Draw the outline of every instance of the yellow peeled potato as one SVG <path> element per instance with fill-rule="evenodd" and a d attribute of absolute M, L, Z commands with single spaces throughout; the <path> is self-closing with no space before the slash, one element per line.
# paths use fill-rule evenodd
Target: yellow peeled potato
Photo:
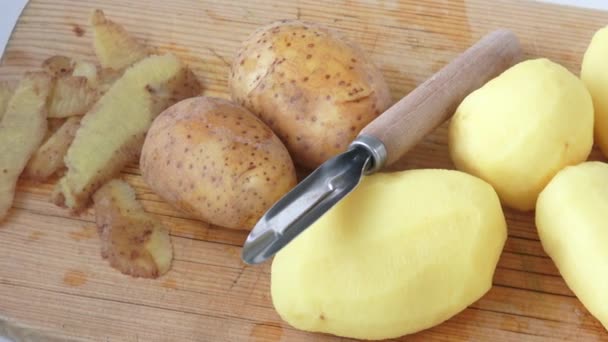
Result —
<path fill-rule="evenodd" d="M 281 317 L 290 324 L 299 329 L 361 339 L 386 339 L 412 333 L 440 324 L 476 301 L 490 289 L 494 272 L 506 238 L 506 222 L 496 193 L 486 182 L 459 171 L 437 170 L 416 170 L 389 174 L 378 174 L 366 177 L 356 189 L 275 256 L 271 273 L 271 291 L 273 304 Z"/>
<path fill-rule="evenodd" d="M 156 118 L 147 135 L 141 155 L 140 167 L 145 181 L 157 193 L 174 206 L 207 222 L 229 228 L 250 229 L 269 207 L 296 184 L 295 169 L 286 148 L 266 125 L 243 107 L 223 99 L 204 97 L 197 97 L 182 101 L 169 108 Z"/>
<path fill-rule="evenodd" d="M 459 106 L 451 122 L 449 130 L 449 145 L 451 157 L 457 168 L 484 179 L 494 187 L 505 205 L 524 211 L 533 209 L 538 195 L 555 174 L 566 166 L 580 163 L 588 157 L 593 144 L 593 104 L 588 91 L 578 78 L 563 67 L 546 59 L 536 59 L 519 63 L 468 96 Z"/>
<path fill-rule="evenodd" d="M 592 97 L 595 111 L 595 141 L 605 156 L 608 156 L 608 26 L 596 32 L 584 56 L 581 71 L 581 78 L 587 87 Z"/>
<path fill-rule="evenodd" d="M 337 33 L 317 25 L 295 21 L 282 21 L 260 28 L 249 37 L 233 62 L 229 82 L 233 100 L 249 109 L 270 126 L 286 145 L 296 163 L 308 168 L 314 168 L 326 160 L 345 150 L 361 129 L 387 108 L 391 101 L 389 89 L 380 71 L 360 48 Z"/>
<path fill-rule="evenodd" d="M 588 162 L 565 168 L 555 176 L 539 196 L 536 208 L 536 223 L 540 239 L 545 252 L 551 257 L 569 287 L 592 314 L 608 329 L 608 225 L 607 221 L 608 205 L 608 164 L 600 162 Z"/>

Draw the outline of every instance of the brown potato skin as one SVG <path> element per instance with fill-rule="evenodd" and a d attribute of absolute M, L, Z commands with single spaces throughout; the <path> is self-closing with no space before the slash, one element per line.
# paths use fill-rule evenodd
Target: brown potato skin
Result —
<path fill-rule="evenodd" d="M 60 170 L 65 166 L 64 159 L 68 149 L 73 140 L 80 125 L 80 121 L 81 117 L 74 116 L 67 119 L 38 149 L 31 157 L 23 173 L 23 176 L 41 182 L 45 181 Z"/>
<path fill-rule="evenodd" d="M 74 61 L 70 58 L 65 56 L 59 55 L 55 55 L 50 57 L 43 61 L 41 66 L 43 70 L 53 77 L 67 76 L 71 74 L 73 70 L 74 66 Z"/>
<path fill-rule="evenodd" d="M 147 213 L 136 198 L 133 188 L 127 182 L 117 179 L 113 179 L 105 184 L 93 194 L 95 213 L 95 219 L 101 243 L 101 254 L 104 259 L 108 259 L 111 266 L 123 273 L 134 277 L 157 278 L 169 271 L 173 257 L 173 249 L 168 229 L 155 217 Z"/>
<path fill-rule="evenodd" d="M 296 184 L 295 168 L 286 148 L 271 129 L 246 109 L 227 100 L 202 96 L 184 100 L 170 107 L 155 119 L 147 135 L 141 155 L 140 166 L 144 179 L 153 190 L 174 206 L 209 223 L 233 229 L 251 229 L 268 208 Z"/>
<path fill-rule="evenodd" d="M 8 103 L 5 113 L 0 122 L 0 222 L 5 218 L 13 203 L 18 179 L 30 158 L 35 152 L 43 141 L 48 127 L 46 103 L 52 91 L 53 83 L 52 77 L 44 72 L 26 72 Z"/>
<path fill-rule="evenodd" d="M 271 24 L 256 31 L 244 43 L 233 63 L 229 81 L 233 100 L 249 109 L 270 126 L 286 145 L 295 162 L 307 168 L 315 168 L 323 162 L 346 149 L 362 128 L 388 108 L 391 103 L 390 91 L 380 71 L 365 55 L 361 49 L 337 33 L 313 24 L 296 21 L 284 21 Z"/>

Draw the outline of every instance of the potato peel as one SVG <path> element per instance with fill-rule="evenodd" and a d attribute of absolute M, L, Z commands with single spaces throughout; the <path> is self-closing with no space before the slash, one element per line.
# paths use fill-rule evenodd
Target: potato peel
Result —
<path fill-rule="evenodd" d="M 58 118 L 79 115 L 84 115 L 92 106 L 98 96 L 97 92 L 89 85 L 87 77 L 83 76 L 70 76 L 58 77 L 56 81 L 53 95 L 50 103 L 48 116 L 51 118 Z"/>
<path fill-rule="evenodd" d="M 74 66 L 72 59 L 68 57 L 60 55 L 56 55 L 50 57 L 43 61 L 42 66 L 43 71 L 47 72 L 50 76 L 57 77 L 66 76 L 72 74 Z"/>
<path fill-rule="evenodd" d="M 91 23 L 93 30 L 95 53 L 103 68 L 111 68 L 117 70 L 123 70 L 138 61 L 150 55 L 154 50 L 139 42 L 132 36 L 120 25 L 106 18 L 102 10 L 97 9 L 92 14 L 91 19 Z"/>
<path fill-rule="evenodd" d="M 71 76 L 81 76 L 86 78 L 88 82 L 89 86 L 94 87 L 98 84 L 98 74 L 97 67 L 94 63 L 83 61 L 76 61 L 74 64 L 74 68 Z"/>
<path fill-rule="evenodd" d="M 67 119 L 65 118 L 48 118 L 47 121 L 48 125 L 47 134 L 44 140 L 45 141 L 60 128 L 65 123 Z"/>
<path fill-rule="evenodd" d="M 96 222 L 101 240 L 101 253 L 103 258 L 107 259 L 112 267 L 125 274 L 135 277 L 156 278 L 164 274 L 170 269 L 173 255 L 173 249 L 168 230 L 157 219 L 145 212 L 142 206 L 136 199 L 134 191 L 126 182 L 114 179 L 102 186 L 93 196 Z"/>
<path fill-rule="evenodd" d="M 26 73 L 8 104 L 5 114 L 0 123 L 0 220 L 3 219 L 12 205 L 17 181 L 31 156 L 36 150 L 44 138 L 47 128 L 47 117 L 46 102 L 52 87 L 52 77 L 45 72 L 32 73 Z"/>
<path fill-rule="evenodd" d="M 122 76 L 122 72 L 109 68 L 103 68 L 99 71 L 98 76 L 97 85 L 97 89 L 100 94 L 103 94 L 108 91 L 111 86 Z"/>
<path fill-rule="evenodd" d="M 0 120 L 1 120 L 6 110 L 8 103 L 10 100 L 13 94 L 14 90 L 12 86 L 7 82 L 0 82 Z"/>
<path fill-rule="evenodd" d="M 26 177 L 39 181 L 45 181 L 59 170 L 64 167 L 64 157 L 80 125 L 80 117 L 74 116 L 66 120 L 57 131 L 54 132 L 42 145 L 31 158 L 24 171 Z"/>

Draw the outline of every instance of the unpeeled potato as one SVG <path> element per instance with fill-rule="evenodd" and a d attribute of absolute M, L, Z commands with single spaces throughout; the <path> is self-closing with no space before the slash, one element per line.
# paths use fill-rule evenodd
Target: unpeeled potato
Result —
<path fill-rule="evenodd" d="M 466 97 L 456 111 L 449 128 L 449 145 L 451 158 L 458 169 L 468 172 L 481 178 L 493 185 L 501 199 L 508 206 L 524 211 L 533 210 L 538 195 L 555 174 L 564 167 L 582 162 L 589 156 L 593 142 L 593 106 L 591 97 L 581 80 L 560 65 L 544 58 L 521 62 Z"/>
<path fill-rule="evenodd" d="M 140 165 L 144 179 L 152 189 L 171 204 L 207 222 L 224 227 L 250 229 L 269 207 L 296 184 L 294 166 L 284 145 L 265 124 L 244 108 L 228 101 L 216 98 L 196 97 L 179 102 L 166 110 L 156 118 L 147 135 L 142 152 Z"/>
<path fill-rule="evenodd" d="M 295 21 L 282 21 L 261 28 L 248 38 L 233 63 L 230 75 L 230 88 L 233 100 L 248 108 L 270 126 L 286 145 L 296 163 L 308 168 L 314 168 L 331 157 L 345 150 L 361 129 L 387 108 L 391 101 L 388 87 L 381 73 L 360 48 L 337 33 L 317 25 Z"/>
<path fill-rule="evenodd" d="M 438 170 L 416 170 L 389 174 L 378 174 L 366 177 L 356 189 L 276 255 L 272 264 L 271 291 L 273 304 L 282 318 L 295 328 L 361 339 L 381 339 L 397 337 L 431 327 L 445 321 L 478 299 L 490 289 L 494 271 L 506 238 L 506 225 L 498 197 L 492 187 L 482 180 L 458 171 Z"/>
<path fill-rule="evenodd" d="M 608 156 L 608 26 L 596 32 L 584 56 L 581 71 L 581 77 L 588 89 L 593 99 L 595 114 L 595 140 L 598 145 L 605 156 Z"/>
<path fill-rule="evenodd" d="M 545 252 L 552 258 L 567 284 L 590 312 L 608 329 L 608 238 L 608 224 L 606 219 L 608 212 L 608 164 L 600 162 L 588 162 L 565 168 L 555 176 L 539 196 L 536 208 L 536 223 L 540 239 Z"/>

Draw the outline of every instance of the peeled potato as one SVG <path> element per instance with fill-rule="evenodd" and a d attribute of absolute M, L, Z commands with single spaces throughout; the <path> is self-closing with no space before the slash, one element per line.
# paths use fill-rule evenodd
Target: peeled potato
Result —
<path fill-rule="evenodd" d="M 296 184 L 296 178 L 293 163 L 284 145 L 265 124 L 244 108 L 225 100 L 206 97 L 198 97 L 182 101 L 169 108 L 156 118 L 147 135 L 142 152 L 140 165 L 144 179 L 152 189 L 171 204 L 207 222 L 224 227 L 250 229 L 269 207 Z"/>
<path fill-rule="evenodd" d="M 545 251 L 553 260 L 567 284 L 590 312 L 608 329 L 608 257 L 608 228 L 606 217 L 608 210 L 608 164 L 600 162 L 588 162 L 568 167 L 558 173 L 541 193 L 536 206 L 536 223 L 540 239 Z"/>
<path fill-rule="evenodd" d="M 538 195 L 554 175 L 565 166 L 579 163 L 587 159 L 593 145 L 593 106 L 591 98 L 583 83 L 578 78 L 561 66 L 546 59 L 536 59 L 519 63 L 465 98 L 456 111 L 449 129 L 449 144 L 451 157 L 457 168 L 479 177 L 493 185 L 502 201 L 508 206 L 524 211 L 533 209 Z"/>
<path fill-rule="evenodd" d="M 233 99 L 253 112 L 272 128 L 285 144 L 296 162 L 305 167 L 314 168 L 331 157 L 345 150 L 361 129 L 387 108 L 391 101 L 389 89 L 381 73 L 361 49 L 335 32 L 316 25 L 295 21 L 283 21 L 261 28 L 248 38 L 233 64 L 230 76 L 230 87 Z"/>
<path fill-rule="evenodd" d="M 608 26 L 596 32 L 584 56 L 581 71 L 581 77 L 588 89 L 593 99 L 593 103 L 595 111 L 595 140 L 604 155 L 608 156 L 608 58 Z"/>
<path fill-rule="evenodd" d="M 450 318 L 477 300 L 490 289 L 494 271 L 506 238 L 506 223 L 497 195 L 490 185 L 479 179 L 461 172 L 444 170 L 415 170 L 366 177 L 356 189 L 276 255 L 272 265 L 271 282 L 272 301 L 280 316 L 291 325 L 299 329 L 361 339 L 386 339 L 412 333 L 434 326 Z"/>

